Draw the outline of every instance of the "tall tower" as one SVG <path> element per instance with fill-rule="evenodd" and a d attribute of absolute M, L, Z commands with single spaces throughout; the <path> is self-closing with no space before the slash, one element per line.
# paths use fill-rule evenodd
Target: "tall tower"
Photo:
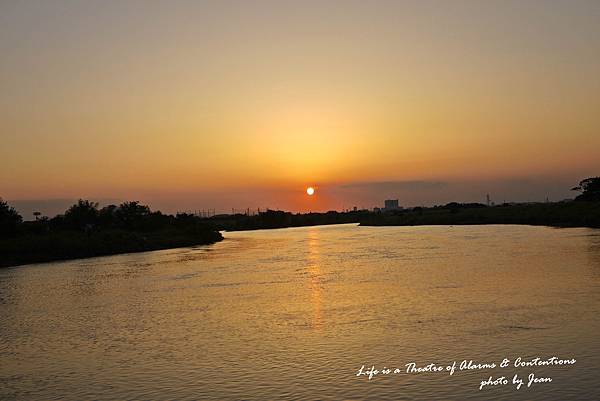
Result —
<path fill-rule="evenodd" d="M 488 193 L 486 196 L 486 200 L 487 206 L 490 206 L 491 202 L 490 200 L 490 196 Z"/>

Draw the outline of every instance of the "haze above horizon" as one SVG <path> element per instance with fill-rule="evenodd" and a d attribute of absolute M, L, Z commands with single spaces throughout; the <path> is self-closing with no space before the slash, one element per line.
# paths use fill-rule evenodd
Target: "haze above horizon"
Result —
<path fill-rule="evenodd" d="M 398 198 L 407 205 L 483 200 L 487 192 L 498 202 L 565 198 L 580 179 L 600 173 L 600 1 L 404 2 L 313 1 L 193 2 L 181 1 L 25 2 L 7 1 L 0 3 L 0 161 L 0 196 L 6 199 L 137 199 L 168 211 L 187 209 L 269 207 L 298 211 L 380 206 L 384 198 Z M 316 187 L 315 196 L 305 194 L 308 186 Z"/>

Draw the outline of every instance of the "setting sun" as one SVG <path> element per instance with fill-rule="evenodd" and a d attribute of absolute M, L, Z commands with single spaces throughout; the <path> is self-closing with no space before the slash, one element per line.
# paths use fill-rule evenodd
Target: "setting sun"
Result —
<path fill-rule="evenodd" d="M 239 398 L 289 401 L 323 399 L 470 399 L 475 401 L 589 399 L 600 392 L 600 347 L 594 334 L 600 325 L 600 0 L 437 0 L 209 1 L 169 0 L 35 1 L 0 0 L 0 291 L 0 399 L 35 399 L 181 399 L 234 400 Z"/>

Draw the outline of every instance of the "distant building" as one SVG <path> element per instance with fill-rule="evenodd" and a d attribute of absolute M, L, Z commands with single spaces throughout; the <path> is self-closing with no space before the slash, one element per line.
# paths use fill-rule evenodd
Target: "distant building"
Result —
<path fill-rule="evenodd" d="M 384 210 L 396 210 L 400 209 L 398 199 L 391 199 L 389 200 L 385 200 L 384 203 Z"/>

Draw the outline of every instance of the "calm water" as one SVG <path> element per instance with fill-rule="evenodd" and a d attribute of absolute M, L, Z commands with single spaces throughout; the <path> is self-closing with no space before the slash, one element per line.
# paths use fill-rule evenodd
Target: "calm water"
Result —
<path fill-rule="evenodd" d="M 363 227 L 341 225 L 261 231 L 225 233 L 226 240 L 216 245 L 29 266 L 0 270 L 0 399 L 111 399 L 199 399 L 204 400 L 347 399 L 450 400 L 477 399 L 570 400 L 599 399 L 600 341 L 600 230 L 516 226 L 418 227 Z M 446 365 L 466 359 L 486 363 L 517 358 L 577 358 L 575 366 L 458 371 L 450 377 L 447 373 L 397 374 L 368 378 L 355 376 L 361 365 L 404 369 L 407 363 Z M 491 376 L 526 376 L 532 371 L 554 381 L 515 390 L 512 384 L 479 390 L 479 382 Z"/>

